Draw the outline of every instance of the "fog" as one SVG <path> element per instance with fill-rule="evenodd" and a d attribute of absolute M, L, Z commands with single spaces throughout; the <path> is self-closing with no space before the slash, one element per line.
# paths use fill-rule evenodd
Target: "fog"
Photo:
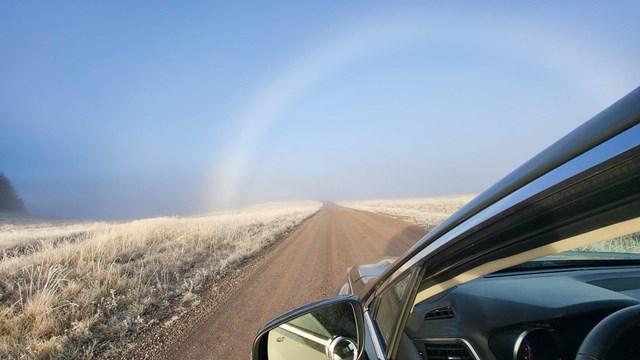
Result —
<path fill-rule="evenodd" d="M 34 216 L 76 219 L 121 219 L 168 215 L 185 215 L 234 208 L 261 202 L 300 200 L 339 200 L 477 193 L 639 85 L 640 27 L 634 17 L 640 4 L 617 2 L 602 9 L 596 3 L 516 4 L 505 6 L 408 3 L 401 6 L 344 4 L 290 4 L 281 8 L 262 3 L 223 5 L 194 2 L 186 5 L 154 3 L 144 5 L 112 4 L 59 5 L 48 8 L 26 4 L 0 4 L 0 21 L 10 30 L 0 33 L 0 96 L 0 171 L 4 171 Z"/>

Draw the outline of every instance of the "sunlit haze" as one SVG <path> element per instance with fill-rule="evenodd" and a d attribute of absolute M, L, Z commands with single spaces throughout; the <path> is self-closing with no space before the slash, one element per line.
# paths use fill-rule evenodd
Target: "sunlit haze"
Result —
<path fill-rule="evenodd" d="M 0 6 L 0 168 L 11 181 L 31 214 L 44 217 L 87 219 L 114 219 L 207 212 L 263 202 L 302 200 L 347 200 L 478 193 L 583 122 L 640 85 L 640 2 L 553 1 L 506 4 L 495 2 L 262 2 L 164 2 L 160 1 L 36 2 L 4 1 Z"/>

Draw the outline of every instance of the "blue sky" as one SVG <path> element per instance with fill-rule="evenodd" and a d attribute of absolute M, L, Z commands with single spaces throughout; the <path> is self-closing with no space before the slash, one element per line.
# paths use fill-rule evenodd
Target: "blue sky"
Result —
<path fill-rule="evenodd" d="M 505 3 L 495 2 L 264 2 L 166 2 L 158 1 L 50 2 L 5 1 L 0 6 L 0 169 L 11 179 L 32 213 L 42 216 L 87 219 L 111 219 L 191 213 L 234 207 L 257 202 L 305 199 L 354 199 L 480 192 L 532 156 L 640 84 L 640 4 L 636 2 L 558 1 Z"/>

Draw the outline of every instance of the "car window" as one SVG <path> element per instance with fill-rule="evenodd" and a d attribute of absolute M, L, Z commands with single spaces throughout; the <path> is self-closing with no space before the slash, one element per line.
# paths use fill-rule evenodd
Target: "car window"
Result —
<path fill-rule="evenodd" d="M 487 262 L 445 281 L 435 285 L 423 279 L 414 302 L 415 305 L 451 287 L 468 282 L 481 276 L 521 269 L 540 268 L 556 268 L 574 265 L 585 266 L 607 265 L 625 262 L 636 264 L 639 260 L 636 251 L 638 244 L 637 234 L 640 230 L 640 217 L 628 220 L 598 228 L 550 243 L 540 247 L 506 257 Z M 546 236 L 556 236 L 556 232 L 549 232 Z"/>
<path fill-rule="evenodd" d="M 400 316 L 404 297 L 407 291 L 408 285 L 410 281 L 410 274 L 407 274 L 384 294 L 379 297 L 377 310 L 375 315 L 375 319 L 383 339 L 385 345 L 389 344 L 396 322 Z"/>

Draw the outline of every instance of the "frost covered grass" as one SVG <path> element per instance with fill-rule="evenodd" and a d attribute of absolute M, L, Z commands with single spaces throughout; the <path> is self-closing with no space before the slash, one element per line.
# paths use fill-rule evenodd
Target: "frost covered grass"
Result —
<path fill-rule="evenodd" d="M 163 217 L 116 223 L 95 222 L 91 223 L 0 222 L 0 358 L 91 358 L 99 355 L 121 357 L 132 334 L 158 321 L 159 313 L 173 305 L 185 308 L 198 302 L 198 292 L 206 282 L 214 281 L 294 228 L 320 208 L 320 202 L 268 204 L 239 210 L 193 217 Z"/>
<path fill-rule="evenodd" d="M 430 229 L 438 225 L 455 212 L 475 197 L 472 195 L 458 195 L 456 196 L 442 196 L 436 197 L 385 199 L 377 200 L 355 201 L 343 201 L 338 203 L 339 205 L 355 209 L 379 213 L 394 216 L 424 227 Z"/>
<path fill-rule="evenodd" d="M 637 254 L 640 253 L 640 232 L 636 232 L 609 240 L 576 249 L 576 251 L 610 253 L 633 253 Z"/>

